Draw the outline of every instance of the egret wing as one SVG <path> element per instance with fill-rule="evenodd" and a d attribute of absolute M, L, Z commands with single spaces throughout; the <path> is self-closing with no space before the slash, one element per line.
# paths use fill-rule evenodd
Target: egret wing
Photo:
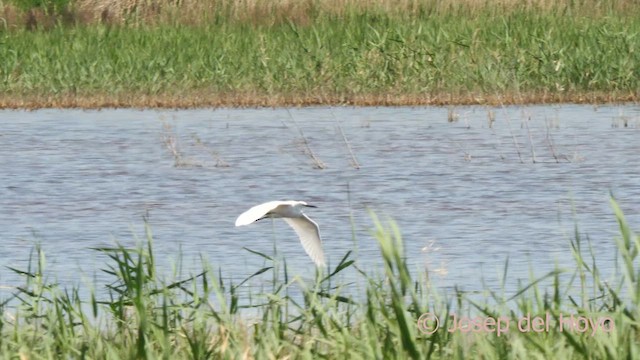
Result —
<path fill-rule="evenodd" d="M 235 226 L 241 226 L 250 224 L 258 220 L 263 217 L 272 210 L 282 202 L 276 201 L 271 201 L 265 203 L 254 206 L 248 210 L 239 215 L 235 223 Z"/>
<path fill-rule="evenodd" d="M 296 218 L 283 218 L 294 230 L 299 237 L 303 247 L 309 256 L 317 266 L 325 266 L 325 262 L 321 238 L 319 232 L 319 228 L 317 224 L 307 216 L 303 214 L 302 217 Z"/>

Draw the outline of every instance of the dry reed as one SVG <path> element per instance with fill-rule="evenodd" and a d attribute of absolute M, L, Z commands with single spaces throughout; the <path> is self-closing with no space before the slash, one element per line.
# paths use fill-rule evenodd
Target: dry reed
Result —
<path fill-rule="evenodd" d="M 305 94 L 273 94 L 250 92 L 214 92 L 193 90 L 179 94 L 165 93 L 150 95 L 132 93 L 112 94 L 91 94 L 87 95 L 67 94 L 20 95 L 4 94 L 0 97 L 0 109 L 82 108 L 86 109 L 105 108 L 170 108 L 175 109 L 233 107 L 241 108 L 254 107 L 286 107 L 326 105 L 373 106 L 424 106 L 541 104 L 571 103 L 580 104 L 623 103 L 640 101 L 640 93 L 622 92 L 593 92 L 586 94 L 581 92 L 565 93 L 532 92 L 525 94 L 486 95 L 473 93 L 456 95 L 448 94 L 397 94 L 393 95 L 369 94 L 337 94 L 321 97 Z"/>
<path fill-rule="evenodd" d="M 57 14 L 37 6 L 30 9 L 19 8 L 11 1 L 0 1 L 0 23 L 5 27 L 20 27 L 35 23 L 45 27 L 51 26 L 62 19 L 64 23 L 87 24 L 103 23 L 131 25 L 150 24 L 172 24 L 201 25 L 219 21 L 235 22 L 257 25 L 270 25 L 289 22 L 299 25 L 308 25 L 320 17 L 345 17 L 355 12 L 379 13 L 397 17 L 407 18 L 447 14 L 464 14 L 470 17 L 474 14 L 490 12 L 497 14 L 504 14 L 516 11 L 530 11 L 594 16 L 627 15 L 637 13 L 639 2 L 632 0 L 615 1 L 611 0 L 597 1 L 582 0 L 570 1 L 534 0 L 508 0 L 498 1 L 476 0 L 371 0 L 271 0 L 267 1 L 251 0 L 222 0 L 218 1 L 200 0 L 72 0 L 67 8 Z M 34 5 L 40 4 L 34 0 Z"/>

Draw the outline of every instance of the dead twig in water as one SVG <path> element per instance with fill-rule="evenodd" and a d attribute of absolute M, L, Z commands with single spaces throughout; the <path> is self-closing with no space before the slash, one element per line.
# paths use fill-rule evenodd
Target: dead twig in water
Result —
<path fill-rule="evenodd" d="M 216 162 L 215 167 L 229 167 L 230 165 L 225 160 L 221 158 L 218 152 L 211 149 L 204 144 L 198 136 L 194 134 L 192 137 L 194 139 L 195 143 L 198 147 L 200 147 L 206 151 L 213 157 Z"/>
<path fill-rule="evenodd" d="M 174 160 L 174 167 L 180 167 L 183 162 L 181 153 L 178 147 L 177 140 L 172 128 L 171 125 L 164 121 L 163 122 L 163 141 L 166 148 L 170 151 L 173 156 Z"/>
<path fill-rule="evenodd" d="M 357 160 L 350 144 L 339 122 L 333 113 L 332 114 L 336 120 L 336 123 L 339 130 L 342 136 L 344 142 L 351 157 L 351 164 L 355 169 L 359 169 L 361 167 L 360 166 Z"/>
<path fill-rule="evenodd" d="M 532 160 L 533 164 L 537 162 L 536 157 L 532 136 L 529 125 L 530 117 L 531 116 L 526 116 L 525 119 L 525 124 L 527 131 L 530 144 Z"/>
<path fill-rule="evenodd" d="M 189 160 L 183 156 L 180 150 L 178 143 L 177 137 L 173 131 L 173 129 L 170 124 L 163 120 L 163 141 L 166 148 L 170 151 L 173 156 L 174 160 L 174 167 L 203 167 L 199 162 Z"/>
<path fill-rule="evenodd" d="M 498 151 L 500 158 L 503 162 L 505 159 L 505 157 L 501 150 L 503 146 L 500 137 L 496 134 L 495 129 L 492 128 L 491 130 L 498 143 L 498 144 L 497 148 L 494 144 L 494 149 Z"/>
<path fill-rule="evenodd" d="M 458 141 L 454 140 L 449 137 L 446 138 L 450 140 L 450 141 L 457 145 L 464 154 L 464 160 L 468 162 L 470 162 L 472 158 L 472 157 L 470 154 Z"/>
<path fill-rule="evenodd" d="M 549 147 L 550 151 L 556 162 L 556 164 L 560 162 L 555 150 L 554 142 L 553 141 L 550 130 L 549 121 L 548 119 L 545 119 L 546 133 L 546 141 Z"/>
<path fill-rule="evenodd" d="M 447 121 L 450 123 L 457 122 L 459 119 L 459 114 L 455 112 L 455 108 L 453 107 L 449 107 L 448 110 Z"/>
<path fill-rule="evenodd" d="M 303 144 L 305 148 L 305 153 L 310 157 L 314 164 L 314 168 L 319 169 L 325 169 L 326 165 L 319 159 L 311 149 L 309 143 L 302 130 L 298 125 L 296 121 L 293 117 L 288 108 L 287 111 L 289 116 L 298 130 L 301 136 Z"/>
<path fill-rule="evenodd" d="M 488 124 L 489 128 L 493 129 L 493 126 L 495 122 L 495 112 L 491 109 L 489 109 L 487 114 L 488 116 Z"/>
<path fill-rule="evenodd" d="M 504 106 L 502 104 L 502 108 L 505 113 L 506 117 L 507 124 L 508 124 L 509 131 L 513 140 L 517 153 L 521 163 L 525 163 L 522 159 L 522 158 L 518 143 L 514 133 L 513 132 L 511 127 L 510 118 Z"/>

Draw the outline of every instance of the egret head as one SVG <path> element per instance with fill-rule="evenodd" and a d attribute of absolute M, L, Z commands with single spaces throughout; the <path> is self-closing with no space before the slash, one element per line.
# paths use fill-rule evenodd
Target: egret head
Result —
<path fill-rule="evenodd" d="M 317 208 L 317 206 L 313 205 L 311 205 L 303 201 L 301 201 L 300 200 L 299 205 L 306 207 Z"/>

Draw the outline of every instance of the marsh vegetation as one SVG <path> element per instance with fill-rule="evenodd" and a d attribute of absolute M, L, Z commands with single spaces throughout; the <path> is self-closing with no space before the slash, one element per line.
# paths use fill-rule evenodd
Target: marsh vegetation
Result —
<path fill-rule="evenodd" d="M 0 107 L 121 107 L 261 106 L 327 104 L 390 105 L 428 104 L 637 101 L 640 63 L 637 38 L 640 31 L 639 4 L 633 1 L 577 1 L 566 2 L 532 1 L 523 6 L 518 2 L 359 1 L 353 0 L 316 1 L 214 2 L 195 0 L 173 1 L 6 1 L 0 9 Z"/>
<path fill-rule="evenodd" d="M 202 271 L 185 276 L 167 277 L 157 268 L 151 229 L 146 226 L 146 237 L 135 249 L 118 246 L 94 249 L 109 258 L 102 270 L 113 279 L 103 291 L 60 287 L 46 272 L 46 255 L 36 247 L 27 269 L 9 269 L 24 278 L 24 284 L 15 288 L 12 296 L 0 303 L 0 354 L 4 358 L 139 358 L 263 358 L 267 357 L 376 358 L 532 358 L 635 358 L 640 352 L 638 325 L 640 298 L 638 258 L 640 238 L 628 225 L 616 201 L 612 199 L 611 205 L 619 226 L 619 234 L 613 239 L 618 249 L 617 265 L 619 269 L 614 278 L 604 278 L 598 268 L 589 241 L 582 238 L 577 228 L 571 243 L 574 263 L 539 276 L 533 274 L 514 292 L 503 289 L 486 288 L 478 295 L 458 290 L 450 294 L 431 285 L 429 268 L 419 273 L 411 271 L 406 263 L 402 235 L 393 221 L 381 221 L 372 212 L 373 224 L 372 235 L 377 243 L 383 266 L 380 272 L 373 274 L 362 271 L 350 250 L 325 273 L 316 273 L 315 279 L 305 279 L 288 272 L 286 260 L 251 250 L 247 254 L 266 264 L 245 280 L 234 281 L 203 260 Z M 356 283 L 341 281 L 341 272 L 354 269 L 360 277 Z M 476 319 L 498 319 L 503 326 L 480 326 Z M 424 313 L 440 318 L 439 328 L 424 322 Z M 510 268 L 508 259 L 504 262 L 503 281 L 509 276 Z M 259 287 L 245 286 L 259 277 L 262 281 Z M 546 320 L 541 326 L 539 322 L 524 323 L 526 318 Z"/>

